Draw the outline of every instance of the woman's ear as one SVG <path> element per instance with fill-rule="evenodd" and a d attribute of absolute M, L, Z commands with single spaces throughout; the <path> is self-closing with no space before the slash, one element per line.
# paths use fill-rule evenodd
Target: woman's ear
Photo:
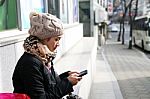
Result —
<path fill-rule="evenodd" d="M 46 45 L 47 40 L 45 39 L 40 42 L 44 45 Z"/>
<path fill-rule="evenodd" d="M 47 42 L 52 38 L 47 38 L 47 40 L 46 38 Z"/>
<path fill-rule="evenodd" d="M 45 45 L 47 45 L 48 41 L 52 38 L 47 38 L 43 40 L 42 39 L 42 44 Z"/>

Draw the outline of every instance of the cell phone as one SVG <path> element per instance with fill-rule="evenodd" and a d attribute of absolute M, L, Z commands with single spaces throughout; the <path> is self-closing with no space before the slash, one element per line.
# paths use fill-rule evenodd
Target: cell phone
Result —
<path fill-rule="evenodd" d="M 87 74 L 88 73 L 87 70 L 82 71 L 80 72 L 78 77 L 81 77 Z"/>

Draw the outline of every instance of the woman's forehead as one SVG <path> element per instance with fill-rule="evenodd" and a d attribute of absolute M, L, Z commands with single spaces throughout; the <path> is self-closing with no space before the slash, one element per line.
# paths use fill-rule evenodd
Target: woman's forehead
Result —
<path fill-rule="evenodd" d="M 48 39 L 55 38 L 61 38 L 63 36 L 56 36 L 52 37 L 48 38 Z"/>
<path fill-rule="evenodd" d="M 63 36 L 61 35 L 60 36 L 56 36 L 60 38 Z"/>

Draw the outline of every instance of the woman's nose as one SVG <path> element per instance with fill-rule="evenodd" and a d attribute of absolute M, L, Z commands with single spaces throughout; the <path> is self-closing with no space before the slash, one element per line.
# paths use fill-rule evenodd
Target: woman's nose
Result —
<path fill-rule="evenodd" d="M 60 45 L 58 41 L 57 46 L 59 46 Z"/>

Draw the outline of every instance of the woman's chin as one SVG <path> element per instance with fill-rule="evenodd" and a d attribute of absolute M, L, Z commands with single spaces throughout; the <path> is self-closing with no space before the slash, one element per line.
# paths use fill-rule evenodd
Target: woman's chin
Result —
<path fill-rule="evenodd" d="M 54 52 L 57 51 L 55 50 L 57 49 L 53 49 L 49 51 Z"/>

